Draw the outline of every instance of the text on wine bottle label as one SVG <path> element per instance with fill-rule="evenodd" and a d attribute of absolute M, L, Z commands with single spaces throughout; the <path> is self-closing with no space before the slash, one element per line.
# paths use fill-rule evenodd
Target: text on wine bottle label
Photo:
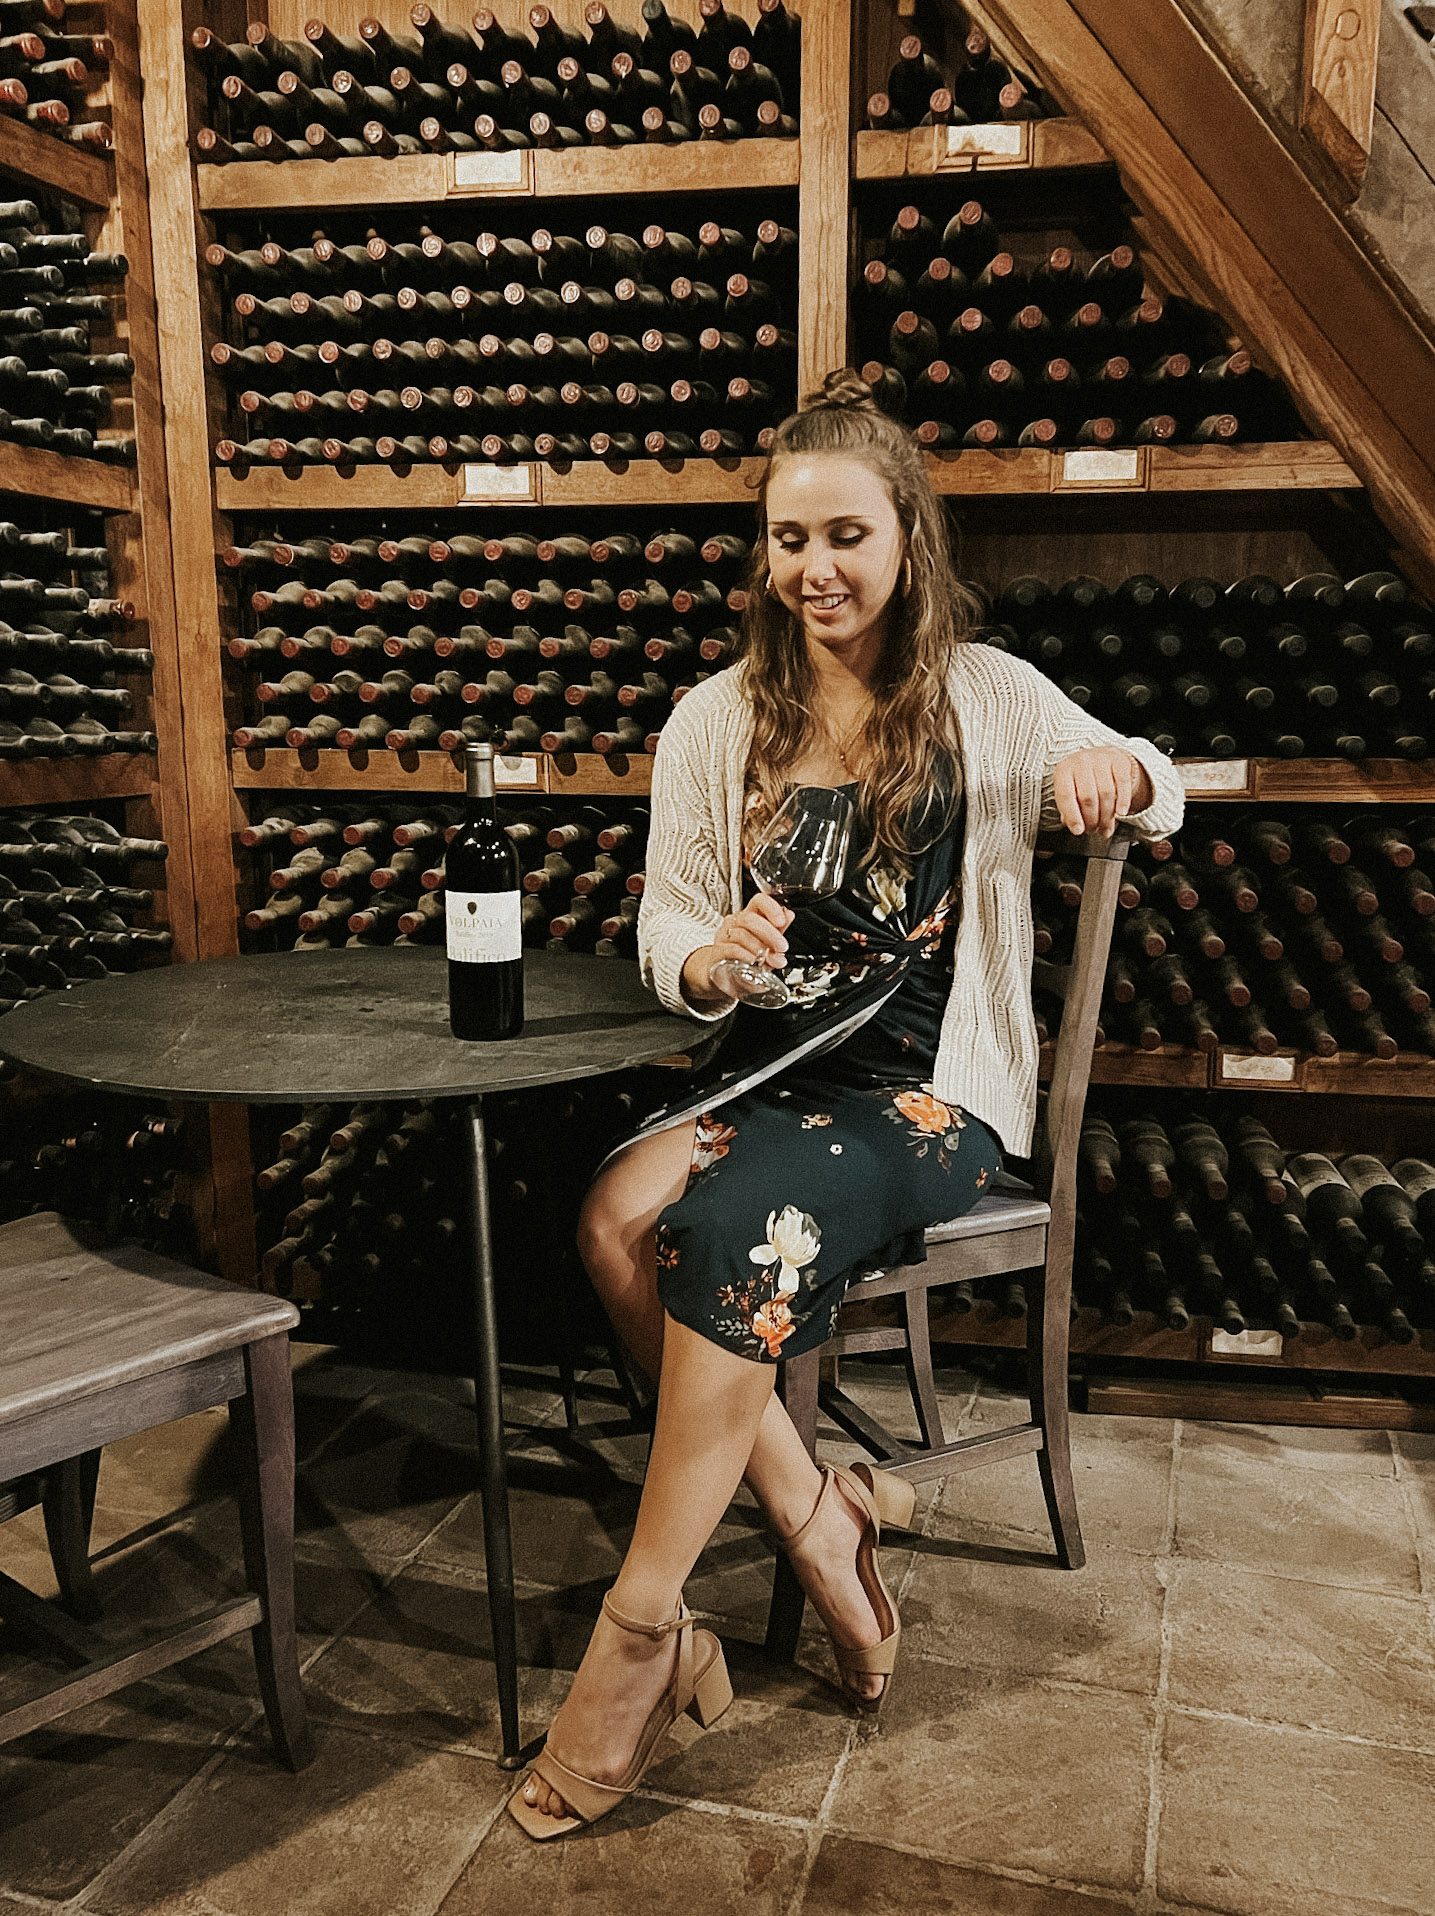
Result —
<path fill-rule="evenodd" d="M 449 960 L 461 963 L 501 963 L 522 958 L 521 894 L 516 891 L 489 893 L 446 892 L 446 947 Z"/>

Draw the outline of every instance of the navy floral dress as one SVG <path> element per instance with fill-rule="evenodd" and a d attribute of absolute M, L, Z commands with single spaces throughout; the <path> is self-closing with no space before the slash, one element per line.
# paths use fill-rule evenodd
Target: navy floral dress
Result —
<path fill-rule="evenodd" d="M 1000 1164 L 1000 1147 L 983 1123 L 934 1095 L 932 1080 L 957 931 L 964 815 L 960 804 L 952 824 L 928 846 L 919 821 L 907 839 L 917 850 L 908 880 L 880 860 L 853 874 L 838 895 L 797 913 L 786 934 L 789 948 L 783 975 L 803 1002 L 818 996 L 834 962 L 916 947 L 902 983 L 876 1014 L 832 1050 L 800 1062 L 699 1116 L 686 1192 L 661 1212 L 657 1230 L 658 1292 L 670 1315 L 746 1358 L 767 1362 L 800 1354 L 828 1340 L 847 1284 L 857 1275 L 925 1261 L 925 1227 L 963 1214 L 977 1201 Z M 741 1045 L 752 1020 L 769 1022 L 794 1014 L 739 1007 L 730 1043 Z"/>

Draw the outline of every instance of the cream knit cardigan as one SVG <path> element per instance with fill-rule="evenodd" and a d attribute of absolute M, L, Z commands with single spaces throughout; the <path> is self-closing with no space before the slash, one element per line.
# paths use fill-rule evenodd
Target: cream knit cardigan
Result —
<path fill-rule="evenodd" d="M 1153 801 L 1128 821 L 1142 837 L 1162 837 L 1180 826 L 1184 809 L 1184 790 L 1170 761 L 1148 740 L 1123 737 L 1070 702 L 1036 667 L 982 642 L 962 642 L 953 653 L 949 682 L 961 729 L 966 806 L 961 915 L 933 1082 L 936 1096 L 965 1108 L 988 1125 L 1012 1154 L 1029 1155 L 1036 1109 L 1038 1045 L 1029 987 L 1035 938 L 1029 898 L 1033 845 L 1039 827 L 1057 824 L 1050 773 L 1059 761 L 1079 749 L 1119 743 L 1134 754 L 1151 775 Z M 692 951 L 711 942 L 723 917 L 742 909 L 741 827 L 744 778 L 754 724 L 744 688 L 748 668 L 741 662 L 699 685 L 680 701 L 661 733 L 652 773 L 652 813 L 637 937 L 643 978 L 668 1010 L 709 1024 L 729 1015 L 730 1007 L 695 1008 L 681 992 L 682 967 Z"/>

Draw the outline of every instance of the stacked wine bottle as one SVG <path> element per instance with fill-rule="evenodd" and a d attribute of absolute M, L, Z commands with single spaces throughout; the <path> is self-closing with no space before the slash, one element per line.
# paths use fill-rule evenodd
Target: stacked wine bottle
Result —
<path fill-rule="evenodd" d="M 1274 1329 L 1287 1341 L 1320 1324 L 1349 1341 L 1365 1326 L 1402 1345 L 1435 1323 L 1435 1165 L 1413 1154 L 1387 1164 L 1374 1154 L 1284 1150 L 1260 1120 L 1244 1111 L 1202 1103 L 1203 1116 L 1168 1118 L 1150 1110 L 1113 1118 L 1090 1109 L 1083 1125 L 1073 1312 L 1091 1308 L 1123 1327 L 1142 1311 L 1172 1331 L 1186 1331 L 1198 1316 L 1229 1334 Z M 1000 1307 L 1018 1315 L 1023 1299 L 1000 1283 L 991 1292 Z M 974 1302 L 972 1287 L 959 1287 L 957 1311 Z"/>
<path fill-rule="evenodd" d="M 1427 759 L 1435 729 L 1435 619 L 1394 572 L 1371 571 L 1345 581 L 1330 573 L 1310 573 L 1283 587 L 1266 575 L 1252 575 L 1225 587 L 1210 577 L 1188 578 L 1168 587 L 1147 574 L 1128 578 L 1112 589 L 1096 578 L 1078 576 L 1054 587 L 1038 577 L 1015 578 L 994 596 L 992 621 L 975 635 L 1039 665 L 1071 699 L 1124 733 L 1145 736 L 1169 754 L 1222 758 L 1241 755 Z"/>
<path fill-rule="evenodd" d="M 250 24 L 245 42 L 227 45 L 207 27 L 195 28 L 190 41 L 210 84 L 212 123 L 197 134 L 198 156 L 211 163 L 490 151 L 797 136 L 800 81 L 800 23 L 780 0 L 760 0 L 753 26 L 718 0 L 700 0 L 701 25 L 696 29 L 657 0 L 642 0 L 640 23 L 616 19 L 602 0 L 590 0 L 583 13 L 586 35 L 563 28 L 547 4 L 528 8 L 528 34 L 503 28 L 490 8 L 479 7 L 464 26 L 449 25 L 426 3 L 410 9 L 411 34 L 392 34 L 376 18 L 361 19 L 356 38 L 339 35 L 317 18 L 306 23 L 303 41 L 282 40 L 262 24 Z"/>
<path fill-rule="evenodd" d="M 135 718 L 135 691 L 118 683 L 121 678 L 145 680 L 153 673 L 153 653 L 123 642 L 136 615 L 133 603 L 113 596 L 110 563 L 100 514 L 37 508 L 33 527 L 0 520 L 0 759 L 154 752 L 157 736 Z M 69 522 L 62 527 L 50 524 L 57 516 Z"/>
<path fill-rule="evenodd" d="M 649 753 L 676 699 L 730 658 L 745 597 L 748 544 L 738 532 L 714 529 L 719 518 L 751 527 L 747 514 L 690 514 L 691 530 L 650 530 L 634 520 L 585 532 L 541 528 L 486 539 L 449 527 L 446 537 L 261 539 L 221 555 L 247 594 L 256 629 L 227 643 L 230 656 L 261 668 L 252 696 L 256 713 L 233 733 L 235 745 L 456 750 L 468 741 L 489 741 L 507 751 Z"/>
<path fill-rule="evenodd" d="M 104 819 L 59 812 L 6 811 L 0 818 L 0 1011 L 74 983 L 138 968 L 169 949 L 172 934 L 147 923 L 155 902 L 153 890 L 143 882 L 168 855 L 164 842 L 128 836 Z"/>
<path fill-rule="evenodd" d="M 595 222 L 578 234 L 548 230 L 458 239 L 421 225 L 415 238 L 387 239 L 371 231 L 343 245 L 320 233 L 305 246 L 209 247 L 207 257 L 223 282 L 235 336 L 212 346 L 211 358 L 233 401 L 233 435 L 218 442 L 215 457 L 228 466 L 611 459 L 735 456 L 765 449 L 772 425 L 794 402 L 796 367 L 797 239 L 794 228 L 768 216 L 741 230 L 707 221 L 691 233 L 644 221 L 637 207 L 630 216 L 638 237 Z"/>
<path fill-rule="evenodd" d="M 113 386 L 126 384 L 133 375 L 133 362 L 123 351 L 95 351 L 92 333 L 114 334 L 113 304 L 105 288 L 123 281 L 129 267 L 123 255 L 94 251 L 72 212 L 67 214 L 62 203 L 46 211 L 33 198 L 0 201 L 0 439 L 117 464 L 133 463 L 134 437 L 108 430 L 114 407 Z"/>
<path fill-rule="evenodd" d="M 462 1187 L 459 1122 L 451 1104 L 309 1105 L 285 1114 L 256 1113 L 254 1147 L 257 1233 L 263 1282 L 305 1306 L 311 1325 L 325 1317 L 349 1333 L 366 1317 L 404 1337 L 424 1312 L 441 1317 L 446 1290 L 460 1309 L 470 1284 L 463 1217 L 453 1215 L 453 1193 Z M 634 1089 L 627 1079 L 609 1079 L 529 1096 L 502 1096 L 486 1102 L 495 1244 L 502 1278 L 509 1270 L 522 1281 L 503 1290 L 504 1319 L 513 1315 L 515 1296 L 533 1302 L 532 1270 L 544 1270 L 542 1335 L 551 1342 L 553 1304 L 560 1272 L 576 1270 L 573 1240 L 585 1176 L 636 1113 Z"/>
<path fill-rule="evenodd" d="M 1435 810 L 1403 814 L 1378 805 L 1343 817 L 1326 807 L 1291 809 L 1279 818 L 1225 806 L 1193 807 L 1176 841 L 1142 849 L 1125 866 L 1097 1038 L 1154 1050 L 1166 1043 L 1209 1052 L 1224 1044 L 1271 1056 L 1281 1047 L 1330 1058 L 1343 1051 L 1389 1060 L 1403 1052 L 1435 1057 L 1431 988 L 1435 983 L 1435 882 L 1422 867 L 1435 865 Z M 1056 857 L 1036 864 L 1032 897 L 1039 953 L 1068 954 L 1084 875 L 1077 863 Z M 1043 1035 L 1060 1023 L 1057 1007 L 1037 994 Z"/>
<path fill-rule="evenodd" d="M 66 0 L 5 0 L 0 22 L 0 114 L 23 122 L 48 135 L 92 151 L 108 152 L 112 145 L 112 129 L 93 99 L 105 84 L 113 52 L 112 41 L 102 33 L 66 31 Z M 91 8 L 84 8 L 85 22 L 90 24 Z"/>
<path fill-rule="evenodd" d="M 52 1209 L 69 1218 L 86 1219 L 173 1256 L 195 1261 L 198 1257 L 191 1194 L 192 1161 L 185 1118 L 130 1098 L 51 1095 L 41 1099 L 7 1101 L 4 1148 L 0 1155 L 0 1222 Z"/>
<path fill-rule="evenodd" d="M 904 35 L 884 88 L 868 96 L 866 117 L 869 128 L 899 130 L 921 126 L 980 124 L 1045 118 L 1058 111 L 1031 79 L 1016 72 L 998 57 L 985 30 L 969 20 L 963 33 L 948 39 L 944 49 L 916 34 Z"/>
<path fill-rule="evenodd" d="M 1220 317 L 1186 299 L 1150 291 L 1134 246 L 1112 233 L 1103 251 L 1065 243 L 1034 254 L 1022 233 L 1001 231 L 989 206 L 973 196 L 948 215 L 949 199 L 939 193 L 901 207 L 886 232 L 873 231 L 853 297 L 854 350 L 885 408 L 910 423 L 927 449 L 1106 446 L 1280 440 L 1306 436 L 1285 390 L 1231 340 Z"/>
<path fill-rule="evenodd" d="M 460 808 L 435 802 L 420 809 L 412 804 L 296 804 L 266 809 L 240 833 L 241 845 L 257 854 L 253 891 L 264 896 L 245 915 L 246 929 L 265 947 L 312 951 L 333 945 L 442 944 L 444 940 L 445 844 L 461 817 Z M 600 957 L 634 957 L 648 825 L 647 806 L 612 802 L 597 806 L 565 802 L 527 807 L 500 805 L 499 816 L 520 855 L 524 941 L 532 946 L 595 952 Z"/>

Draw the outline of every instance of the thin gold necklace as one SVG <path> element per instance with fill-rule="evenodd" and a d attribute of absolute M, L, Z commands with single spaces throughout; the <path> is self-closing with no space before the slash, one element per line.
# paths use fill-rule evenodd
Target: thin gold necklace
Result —
<path fill-rule="evenodd" d="M 843 770 L 850 771 L 845 748 L 851 744 L 859 731 L 863 729 L 870 712 L 870 708 L 844 736 L 840 743 L 824 720 L 824 729 L 836 752 Z"/>

